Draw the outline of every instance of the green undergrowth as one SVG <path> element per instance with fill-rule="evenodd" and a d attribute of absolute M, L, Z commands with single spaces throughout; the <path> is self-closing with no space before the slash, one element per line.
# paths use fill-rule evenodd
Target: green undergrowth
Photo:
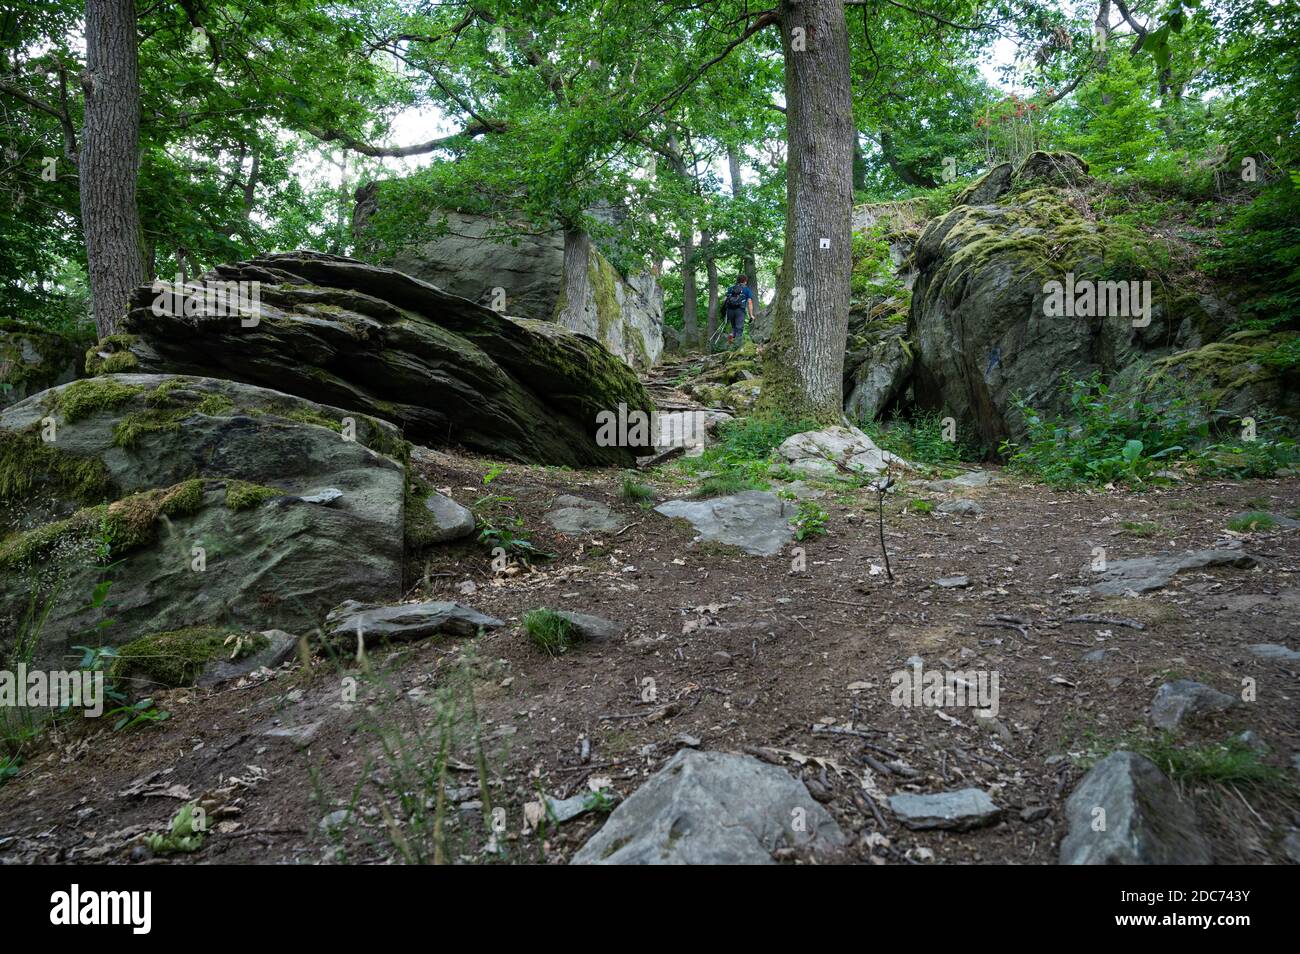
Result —
<path fill-rule="evenodd" d="M 1009 469 L 1057 486 L 1120 484 L 1139 488 L 1161 479 L 1161 471 L 1174 467 L 1198 477 L 1231 478 L 1268 476 L 1300 462 L 1295 441 L 1260 422 L 1253 440 L 1234 439 L 1217 434 L 1198 400 L 1174 385 L 1152 389 L 1142 401 L 1113 390 L 1096 375 L 1085 381 L 1063 379 L 1061 389 L 1069 398 L 1069 411 L 1065 417 L 1049 417 L 1039 413 L 1018 397 L 1014 405 L 1023 416 L 1029 434 L 1022 443 L 1003 443 Z"/>

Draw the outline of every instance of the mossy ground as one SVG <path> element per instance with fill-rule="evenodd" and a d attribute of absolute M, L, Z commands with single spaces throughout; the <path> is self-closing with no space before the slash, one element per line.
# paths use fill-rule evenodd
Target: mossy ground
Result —
<path fill-rule="evenodd" d="M 283 490 L 276 488 L 238 480 L 226 480 L 225 506 L 232 511 L 240 511 L 254 508 L 266 501 L 285 494 Z"/>
<path fill-rule="evenodd" d="M 243 658 L 267 646 L 267 638 L 259 634 L 241 634 L 235 629 L 213 626 L 197 626 L 143 636 L 119 648 L 109 673 L 111 680 L 130 682 L 140 680 L 166 687 L 191 686 L 211 660 L 223 657 Z"/>

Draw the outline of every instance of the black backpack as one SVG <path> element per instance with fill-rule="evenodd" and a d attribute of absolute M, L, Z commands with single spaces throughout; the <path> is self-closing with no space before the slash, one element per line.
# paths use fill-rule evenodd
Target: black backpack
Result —
<path fill-rule="evenodd" d="M 745 286 L 738 284 L 734 284 L 726 293 L 724 301 L 724 306 L 728 311 L 739 310 L 743 310 L 745 301 Z"/>

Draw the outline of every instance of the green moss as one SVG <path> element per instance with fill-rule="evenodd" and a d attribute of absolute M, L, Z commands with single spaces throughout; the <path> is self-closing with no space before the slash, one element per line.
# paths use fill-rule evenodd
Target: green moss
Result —
<path fill-rule="evenodd" d="M 197 626 L 144 636 L 119 648 L 109 674 L 111 679 L 127 681 L 142 679 L 157 685 L 172 687 L 191 685 L 211 660 L 222 657 L 244 658 L 266 647 L 268 639 L 259 634 L 240 635 L 238 630 L 211 626 Z"/>
<path fill-rule="evenodd" d="M 0 542 L 0 569 L 11 569 L 57 558 L 59 552 L 74 549 L 80 541 L 87 541 L 101 533 L 107 505 L 84 509 L 66 519 L 42 525 L 31 530 L 11 535 Z"/>
<path fill-rule="evenodd" d="M 38 489 L 84 503 L 102 500 L 113 493 L 113 485 L 103 461 L 96 457 L 84 457 L 62 451 L 51 442 L 42 441 L 35 432 L 2 432 L 0 436 L 0 502 L 24 498 Z"/>
<path fill-rule="evenodd" d="M 110 503 L 82 509 L 66 519 L 46 524 L 24 532 L 13 534 L 0 543 L 0 568 L 9 568 L 54 556 L 66 543 L 97 538 L 108 545 L 113 556 L 150 544 L 155 539 L 157 522 L 160 517 L 178 518 L 192 515 L 203 507 L 204 483 L 201 479 L 193 479 L 169 487 L 140 492 Z"/>
<path fill-rule="evenodd" d="M 405 546 L 408 552 L 417 552 L 431 546 L 437 539 L 441 529 L 424 502 L 433 489 L 426 482 L 417 476 L 411 476 L 407 482 L 404 506 L 404 532 Z"/>
<path fill-rule="evenodd" d="M 18 392 L 17 397 L 33 394 L 52 386 L 57 379 L 78 363 L 78 359 L 86 346 L 88 335 L 60 333 L 0 318 L 0 383 Z M 38 356 L 38 360 L 29 362 L 28 357 L 33 350 Z M 0 398 L 8 390 L 0 385 Z"/>
<path fill-rule="evenodd" d="M 84 367 L 85 373 L 93 377 L 100 374 L 115 373 L 130 371 L 138 368 L 138 359 L 129 350 L 138 340 L 137 336 L 128 334 L 117 334 L 104 337 L 85 352 Z"/>
<path fill-rule="evenodd" d="M 144 399 L 152 407 L 123 417 L 114 427 L 114 442 L 116 446 L 127 448 L 135 447 L 145 435 L 156 432 L 179 429 L 183 421 L 197 414 L 216 416 L 230 413 L 234 408 L 234 401 L 220 393 L 209 393 L 193 404 L 175 406 L 175 400 L 172 396 L 173 382 L 169 381 L 148 394 Z"/>
<path fill-rule="evenodd" d="M 253 508 L 272 498 L 284 495 L 285 491 L 272 487 L 236 480 L 227 480 L 225 503 L 230 510 L 238 511 Z"/>
<path fill-rule="evenodd" d="M 622 310 L 618 300 L 617 289 L 620 277 L 612 265 L 593 247 L 590 252 L 588 267 L 588 276 L 596 309 L 598 332 L 597 338 L 603 343 L 608 343 L 612 326 L 621 318 Z"/>
<path fill-rule="evenodd" d="M 142 392 L 143 387 L 123 383 L 112 378 L 93 378 L 74 381 L 55 395 L 55 408 L 63 414 L 65 422 L 72 423 L 98 412 L 117 408 Z"/>

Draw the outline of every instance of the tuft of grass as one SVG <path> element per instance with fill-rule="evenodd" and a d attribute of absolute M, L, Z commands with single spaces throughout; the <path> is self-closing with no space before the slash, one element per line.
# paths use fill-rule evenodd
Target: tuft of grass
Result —
<path fill-rule="evenodd" d="M 1263 761 L 1261 754 L 1239 739 L 1231 738 L 1224 742 L 1181 742 L 1172 733 L 1166 732 L 1153 736 L 1139 730 L 1118 739 L 1094 740 L 1081 764 L 1087 769 L 1102 758 L 1116 751 L 1131 751 L 1150 759 L 1172 780 L 1182 783 L 1196 783 L 1227 786 L 1279 787 L 1287 784 L 1286 772 Z"/>
<path fill-rule="evenodd" d="M 1229 521 L 1228 528 L 1236 532 L 1251 532 L 1271 529 L 1277 526 L 1277 521 L 1271 514 L 1261 511 L 1252 511 L 1235 517 Z"/>
<path fill-rule="evenodd" d="M 930 501 L 922 498 L 917 498 L 908 502 L 906 509 L 925 514 L 932 513 L 935 508 L 934 504 Z"/>
<path fill-rule="evenodd" d="M 647 503 L 653 499 L 654 493 L 653 489 L 647 485 L 639 482 L 632 475 L 628 475 L 623 478 L 620 494 L 623 500 L 638 504 Z"/>
<path fill-rule="evenodd" d="M 705 479 L 696 490 L 694 496 L 703 498 L 729 495 L 751 490 L 763 490 L 768 488 L 769 484 L 762 480 L 751 477 L 740 471 L 729 471 L 719 474 L 715 474 Z"/>
<path fill-rule="evenodd" d="M 1132 521 L 1124 521 L 1121 525 L 1123 532 L 1131 536 L 1146 538 L 1157 536 L 1163 531 L 1163 527 L 1159 524 L 1154 522 Z"/>
<path fill-rule="evenodd" d="M 527 612 L 523 618 L 523 625 L 532 643 L 540 649 L 552 656 L 557 656 L 568 650 L 575 641 L 574 627 L 570 621 L 553 610 L 542 608 Z"/>

